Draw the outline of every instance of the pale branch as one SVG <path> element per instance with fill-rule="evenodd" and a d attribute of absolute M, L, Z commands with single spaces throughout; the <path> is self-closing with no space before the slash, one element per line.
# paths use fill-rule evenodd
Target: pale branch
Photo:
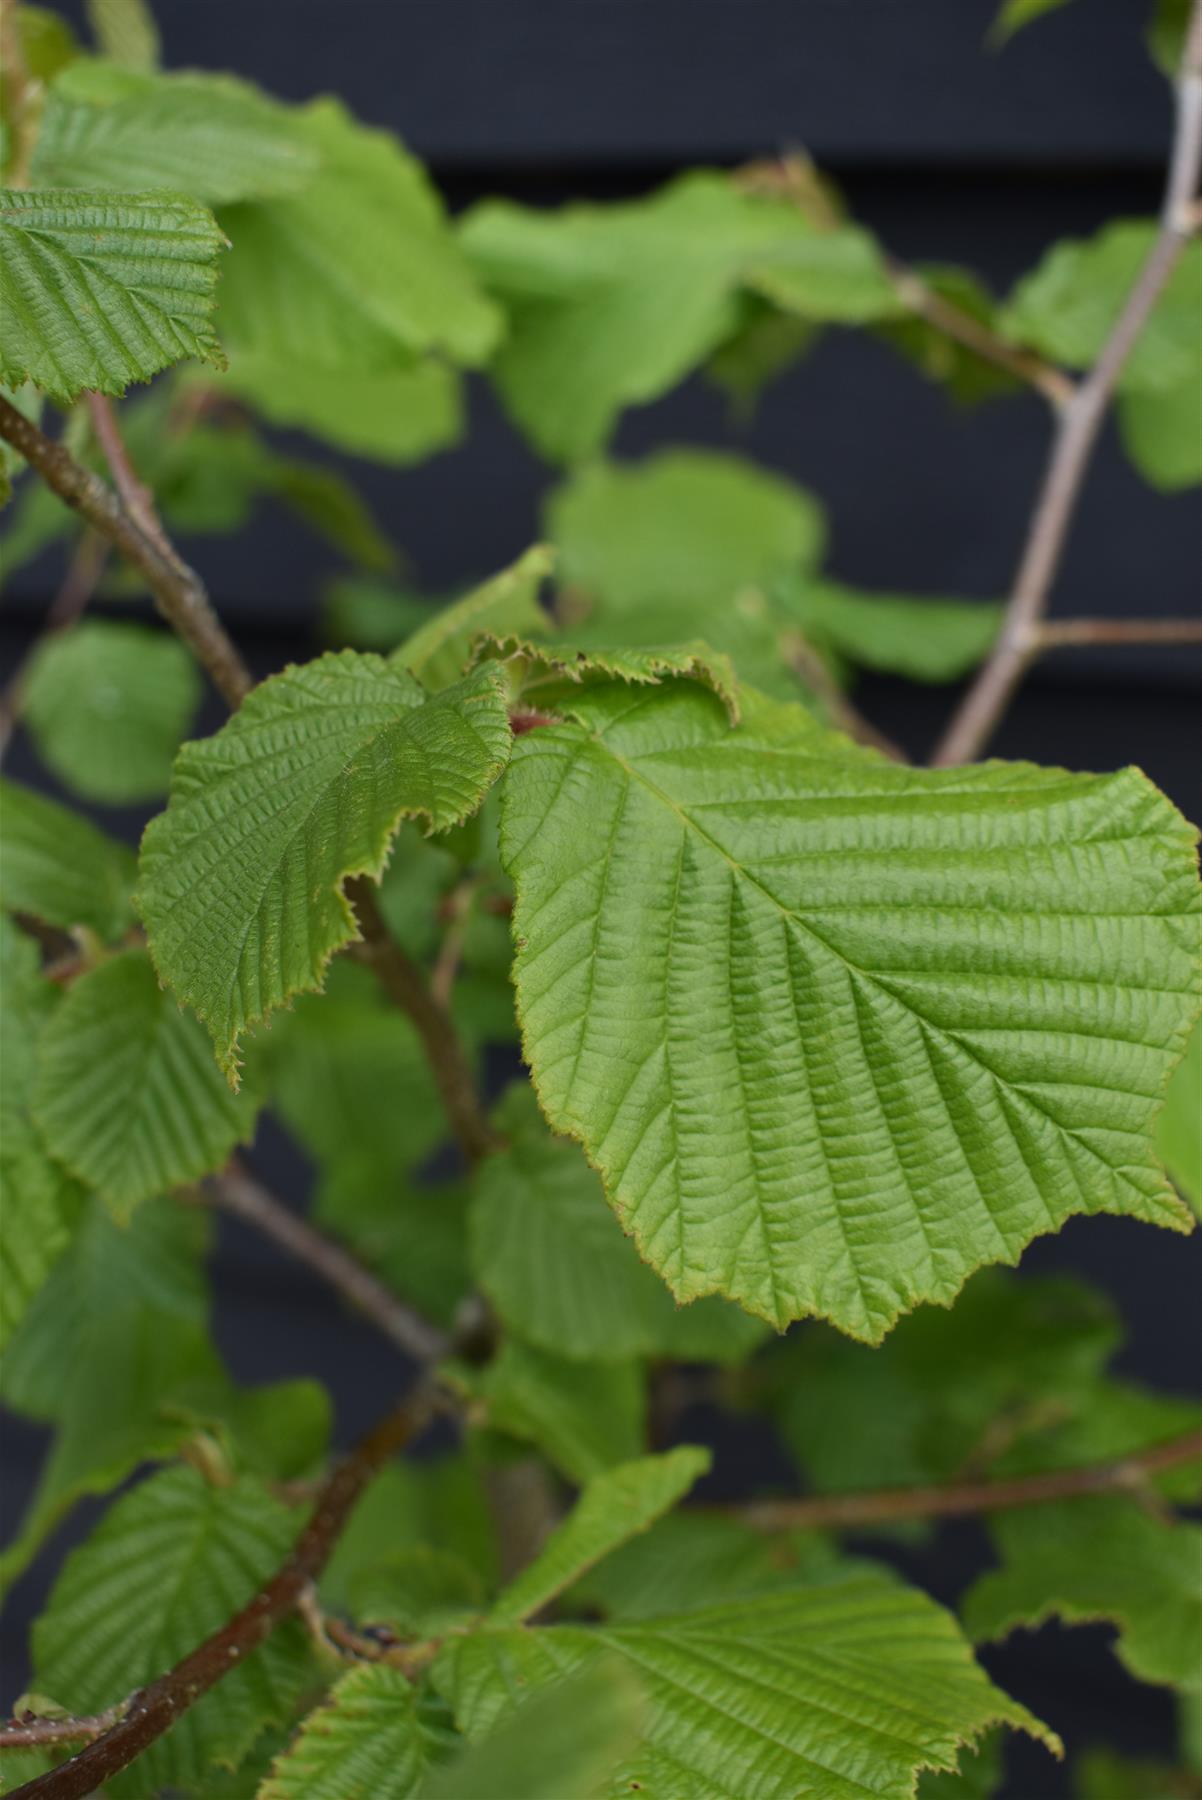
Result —
<path fill-rule="evenodd" d="M 351 954 L 372 970 L 384 991 L 411 1019 L 420 1037 L 456 1141 L 469 1163 L 475 1163 L 498 1147 L 498 1140 L 484 1113 L 464 1050 L 448 1010 L 434 997 L 422 972 L 390 934 L 379 909 L 373 884 L 361 876 L 347 885 L 362 935 L 350 948 Z"/>
<path fill-rule="evenodd" d="M 1106 1462 L 1015 1477 L 770 1500 L 720 1509 L 758 1530 L 821 1529 L 854 1530 L 906 1520 L 976 1515 L 1101 1493 L 1141 1490 L 1153 1474 L 1202 1457 L 1202 1430 L 1196 1430 Z"/>
<path fill-rule="evenodd" d="M 178 563 L 179 559 L 165 532 L 157 512 L 152 491 L 137 474 L 122 436 L 111 401 L 107 396 L 89 391 L 86 400 L 95 438 L 107 464 L 122 503 L 135 524 L 169 562 Z"/>
<path fill-rule="evenodd" d="M 223 1172 L 202 1184 L 201 1192 L 211 1204 L 250 1225 L 318 1275 L 367 1318 L 401 1351 L 424 1362 L 436 1360 L 447 1350 L 448 1337 L 392 1293 L 389 1288 L 342 1247 L 284 1205 L 234 1158 Z"/>
<path fill-rule="evenodd" d="M 830 723 L 858 743 L 876 749 L 892 760 L 905 763 L 909 760 L 903 750 L 861 713 L 848 698 L 832 675 L 821 655 L 798 630 L 792 629 L 787 633 L 783 649 L 786 660 L 820 703 Z"/>
<path fill-rule="evenodd" d="M 1137 619 L 1073 618 L 1065 620 L 1044 621 L 1036 627 L 1036 651 L 1040 653 L 1063 647 L 1078 646 L 1084 647 L 1113 645 L 1202 644 L 1202 620 L 1174 619 Z"/>
<path fill-rule="evenodd" d="M 97 475 L 80 463 L 62 442 L 51 439 L 0 394 L 0 437 L 14 447 L 38 473 L 55 494 L 94 527 L 143 577 L 160 611 L 181 637 L 232 708 L 238 705 L 253 685 L 251 674 L 219 621 L 199 576 L 173 554 L 166 556 L 138 525 L 118 495 Z"/>
<path fill-rule="evenodd" d="M 93 1740 L 100 1736 L 120 1720 L 128 1705 L 127 1700 L 94 1715 L 73 1717 L 40 1717 L 32 1713 L 26 1713 L 0 1727 L 0 1751 L 44 1747 L 67 1743 Z"/>
<path fill-rule="evenodd" d="M 1179 260 L 1193 228 L 1193 207 L 1202 174 L 1202 0 L 1194 0 L 1176 90 L 1176 123 L 1159 229 L 1145 262 L 1094 365 L 1061 412 L 1003 625 L 993 651 L 967 692 L 933 756 L 932 767 L 954 766 L 975 759 L 991 738 L 1039 644 L 1038 632 L 1061 561 L 1089 463 L 1119 376 Z"/>
<path fill-rule="evenodd" d="M 416 1389 L 388 1414 L 334 1470 L 320 1492 L 313 1512 L 285 1563 L 235 1616 L 172 1668 L 130 1698 L 120 1718 L 73 1758 L 15 1789 L 11 1800 L 85 1800 L 143 1753 L 228 1672 L 261 1645 L 278 1625 L 296 1609 L 324 1568 L 362 1492 L 384 1465 L 423 1429 L 438 1404 L 435 1379 L 428 1373 Z"/>

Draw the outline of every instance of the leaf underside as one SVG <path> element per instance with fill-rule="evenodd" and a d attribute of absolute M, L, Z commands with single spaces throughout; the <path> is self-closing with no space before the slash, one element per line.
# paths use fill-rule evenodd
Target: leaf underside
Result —
<path fill-rule="evenodd" d="M 870 1342 L 919 1301 L 950 1302 L 975 1266 L 1016 1260 L 1027 1241 L 1076 1212 L 1116 1212 L 1183 1229 L 1188 1223 L 1150 1148 L 1149 1130 L 1196 1008 L 1197 881 L 1193 831 L 1138 771 L 1095 777 L 996 763 L 938 774 L 900 768 L 824 732 L 799 709 L 755 701 L 747 723 L 732 733 L 712 696 L 683 683 L 668 691 L 595 690 L 574 703 L 580 721 L 533 731 L 518 742 L 503 794 L 502 856 L 517 886 L 515 976 L 527 1058 L 549 1123 L 582 1141 L 623 1223 L 681 1300 L 720 1290 L 778 1325 L 814 1312 Z"/>

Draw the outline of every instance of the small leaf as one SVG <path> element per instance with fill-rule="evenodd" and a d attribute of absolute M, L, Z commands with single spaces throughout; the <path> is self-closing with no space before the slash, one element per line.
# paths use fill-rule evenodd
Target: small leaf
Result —
<path fill-rule="evenodd" d="M 551 1127 L 581 1140 L 626 1228 L 682 1301 L 721 1291 L 777 1325 L 814 1312 L 872 1343 L 921 1300 L 950 1301 L 981 1262 L 1016 1260 L 1026 1243 L 1076 1211 L 1121 1213 L 1184 1230 L 1189 1222 L 1152 1154 L 1150 1128 L 1197 1009 L 1195 833 L 1138 771 L 1095 777 L 1000 763 L 937 773 L 902 768 L 825 732 L 799 708 L 757 703 L 734 731 L 715 700 L 694 684 L 679 682 L 632 702 L 627 688 L 581 690 L 572 707 L 580 722 L 541 728 L 518 739 L 502 798 L 502 856 L 515 883 L 515 976 L 526 1058 Z"/>
<path fill-rule="evenodd" d="M 410 1638 L 440 1634 L 447 1619 L 481 1610 L 485 1588 L 475 1568 L 452 1552 L 419 1545 L 393 1550 L 351 1579 L 349 1586 L 350 1603 L 355 1617 L 371 1625 L 385 1624 L 399 1637 Z"/>
<path fill-rule="evenodd" d="M 1127 392 L 1119 395 L 1118 416 L 1121 439 L 1126 453 L 1144 478 L 1160 491 L 1173 493 L 1202 483 L 1202 433 L 1197 429 L 1202 410 L 1202 357 L 1195 368 L 1172 386 L 1156 390 Z"/>
<path fill-rule="evenodd" d="M 217 259 L 225 240 L 208 210 L 194 201 L 151 193 L 115 196 L 66 190 L 0 190 L 0 308 L 7 322 L 0 350 L 0 379 L 15 385 L 28 379 L 59 401 L 71 401 L 86 389 L 114 395 L 191 355 L 220 366 L 224 360 L 211 320 L 216 295 Z"/>
<path fill-rule="evenodd" d="M 509 1335 L 494 1361 L 479 1375 L 455 1371 L 465 1394 L 477 1401 L 482 1420 L 492 1429 L 534 1444 L 570 1481 L 582 1482 L 637 1456 L 645 1441 L 646 1385 L 643 1369 L 634 1359 L 583 1362 L 555 1356 Z"/>
<path fill-rule="evenodd" d="M 133 949 L 76 979 L 38 1043 L 39 1071 L 33 1097 L 34 1116 L 52 1154 L 123 1216 L 143 1200 L 222 1167 L 233 1147 L 251 1136 L 258 1097 L 232 1094 L 213 1062 L 203 1030 L 158 983 L 146 952 Z"/>
<path fill-rule="evenodd" d="M 443 1752 L 446 1734 L 430 1727 L 415 1687 L 399 1669 L 368 1663 L 352 1669 L 335 1684 L 325 1702 L 307 1715 L 297 1736 L 273 1764 L 270 1775 L 257 1791 L 257 1800 L 408 1800 L 417 1793 L 424 1770 Z"/>
<path fill-rule="evenodd" d="M 147 0 L 88 0 L 88 17 L 102 54 L 124 67 L 137 70 L 150 70 L 156 67 L 160 53 L 159 33 Z"/>
<path fill-rule="evenodd" d="M 215 737 L 185 746 L 177 759 L 167 811 L 151 822 L 143 839 L 138 901 L 159 975 L 207 1023 L 225 1074 L 236 1081 L 238 1041 L 243 1031 L 300 992 L 319 988 L 330 956 L 358 934 L 344 883 L 359 873 L 379 879 L 400 819 L 421 815 L 435 831 L 472 813 L 505 764 L 511 736 L 496 676 L 485 669 L 433 699 L 402 669 L 348 650 L 265 680 Z"/>
<path fill-rule="evenodd" d="M 395 652 L 394 660 L 421 680 L 426 687 L 434 691 L 450 685 L 462 676 L 470 664 L 472 644 L 479 634 L 528 636 L 549 630 L 549 622 L 539 603 L 540 589 L 553 569 L 553 555 L 546 546 L 533 546 L 510 567 L 435 614 L 410 634 Z"/>
<path fill-rule="evenodd" d="M 1004 0 L 995 17 L 989 35 L 990 45 L 1001 48 L 1019 31 L 1047 13 L 1061 9 L 1069 0 Z"/>
<path fill-rule="evenodd" d="M 1202 1026 L 1201 1022 L 1194 1030 L 1185 1057 L 1170 1080 L 1164 1108 L 1156 1121 L 1156 1138 L 1158 1150 L 1178 1190 L 1202 1215 Z"/>
<path fill-rule="evenodd" d="M 962 1748 L 996 1723 L 1028 1731 L 1058 1751 L 1055 1735 L 988 1681 L 950 1616 L 923 1595 L 880 1571 L 862 1570 L 809 1587 L 658 1620 L 603 1627 L 561 1626 L 480 1631 L 448 1642 L 434 1668 L 435 1684 L 455 1705 L 457 1722 L 475 1740 L 512 1713 L 517 1695 L 534 1694 L 605 1653 L 617 1657 L 636 1673 L 649 1703 L 643 1739 L 602 1790 L 607 1800 L 630 1794 L 632 1784 L 651 1800 L 674 1800 L 683 1793 L 720 1793 L 732 1800 L 756 1800 L 765 1793 L 821 1794 L 824 1800 L 855 1800 L 868 1791 L 884 1800 L 911 1800 L 918 1769 L 955 1769 Z"/>
<path fill-rule="evenodd" d="M 1002 1559 L 1002 1567 L 979 1578 L 962 1603 L 964 1625 L 974 1639 L 997 1639 L 1020 1626 L 1034 1627 L 1055 1615 L 1068 1624 L 1107 1620 L 1119 1627 L 1116 1654 L 1135 1678 L 1197 1691 L 1202 1681 L 1197 1650 L 1202 1623 L 1202 1527 L 1154 1518 L 1129 1497 L 1092 1496 L 994 1515 L 988 1524 Z"/>
<path fill-rule="evenodd" d="M 497 1552 L 493 1517 L 487 1503 L 479 1460 L 467 1449 L 432 1459 L 391 1464 L 371 1485 L 357 1505 L 319 1584 L 323 1605 L 354 1614 L 354 1597 L 369 1589 L 376 1571 L 389 1572 L 397 1558 L 414 1551 L 437 1556 L 445 1553 L 471 1568 L 482 1587 L 495 1588 L 497 1577 Z"/>
<path fill-rule="evenodd" d="M 194 1469 L 180 1467 L 155 1474 L 115 1503 L 84 1545 L 69 1554 L 32 1636 L 37 1681 L 79 1714 L 100 1711 L 161 1674 L 236 1613 L 282 1563 L 298 1530 L 295 1516 L 252 1479 L 216 1488 Z M 143 1753 L 138 1772 L 149 1788 L 191 1786 L 215 1763 L 235 1764 L 248 1751 L 263 1727 L 287 1718 L 308 1676 L 304 1632 L 294 1623 L 279 1630 L 229 1670 L 218 1689 L 181 1714 L 169 1733 Z"/>
<path fill-rule="evenodd" d="M 625 1463 L 591 1479 L 568 1517 L 552 1533 L 538 1556 L 502 1593 L 489 1615 L 491 1625 L 518 1625 L 536 1613 L 605 1556 L 668 1512 L 710 1466 L 709 1451 L 685 1445 L 666 1454 Z"/>
<path fill-rule="evenodd" d="M 134 857 L 125 847 L 112 841 L 86 820 L 62 806 L 10 781 L 0 781 L 0 901 L 11 911 L 24 913 L 64 929 L 86 926 L 108 941 L 117 940 L 134 921 L 130 897 L 135 871 Z"/>
<path fill-rule="evenodd" d="M 1000 629 L 1003 608 L 995 603 L 862 592 L 832 581 L 804 578 L 779 583 L 775 591 L 815 648 L 831 650 L 859 665 L 921 681 L 943 682 L 962 677 L 986 657 Z"/>
<path fill-rule="evenodd" d="M 153 798 L 166 791 L 172 760 L 200 701 L 200 684 L 194 661 L 183 645 L 157 631 L 133 624 L 88 621 L 44 640 L 31 667 L 22 708 L 41 757 L 60 779 L 86 798 L 116 805 Z"/>
<path fill-rule="evenodd" d="M 501 665 L 510 684 L 511 708 L 526 703 L 533 709 L 553 709 L 565 695 L 571 702 L 573 688 L 613 678 L 631 685 L 658 686 L 671 677 L 701 682 L 720 698 L 732 723 L 737 723 L 739 712 L 737 681 L 729 658 L 700 641 L 635 648 L 564 643 L 544 647 L 513 636 L 497 638 L 490 634 L 477 639 L 472 664 L 495 661 Z"/>

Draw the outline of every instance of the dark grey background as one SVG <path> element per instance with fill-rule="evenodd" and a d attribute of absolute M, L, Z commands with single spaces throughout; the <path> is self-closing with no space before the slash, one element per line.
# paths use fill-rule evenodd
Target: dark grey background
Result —
<path fill-rule="evenodd" d="M 232 66 L 290 98 L 335 89 L 368 121 L 394 127 L 426 158 L 453 207 L 498 191 L 535 203 L 640 193 L 690 162 L 727 163 L 802 144 L 842 183 L 856 211 L 900 256 L 968 262 L 1001 291 L 1058 237 L 1155 210 L 1170 121 L 1168 91 L 1140 42 L 1149 9 L 1141 0 L 1077 0 L 994 55 L 982 46 L 993 5 L 973 0 L 367 0 L 161 0 L 158 9 L 170 65 Z M 736 429 L 720 396 L 699 380 L 623 421 L 616 448 L 627 455 L 675 441 L 736 447 L 812 486 L 831 512 L 833 572 L 871 586 L 994 597 L 1006 591 L 1047 444 L 1045 408 L 1025 395 L 966 415 L 871 339 L 832 332 L 815 355 L 769 391 L 752 425 Z M 1193 818 L 1202 818 L 1198 652 L 1096 652 L 1050 658 L 1032 675 L 995 745 L 1002 752 L 1097 769 L 1137 760 Z M 507 426 L 484 383 L 475 383 L 466 443 L 410 473 L 357 464 L 351 472 L 431 592 L 495 570 L 537 535 L 540 496 L 554 479 Z M 316 1372 L 331 1383 L 344 1440 L 375 1416 L 397 1376 L 387 1351 L 300 1272 L 231 1227 L 215 1267 L 219 1340 L 238 1372 L 251 1380 Z M 1165 499 L 1139 481 L 1108 434 L 1097 459 L 1054 601 L 1057 614 L 1198 612 L 1198 495 Z M 1201 1243 L 1106 1219 L 1077 1222 L 1029 1251 L 1024 1268 L 1077 1268 L 1117 1298 L 1130 1330 L 1125 1369 L 1174 1390 L 1199 1387 Z M 1123 1679 L 1099 1629 L 1022 1635 L 988 1659 L 1001 1681 L 1055 1724 L 1072 1746 L 1101 1740 L 1140 1753 L 1171 1753 L 1173 1724 L 1167 1696 Z M 309 650 L 318 582 L 337 565 L 294 528 L 269 512 L 237 541 L 190 545 L 224 613 L 263 672 Z M 865 707 L 919 756 L 945 719 L 952 695 L 874 679 L 860 693 Z M 701 1414 L 683 1428 L 712 1436 L 720 1452 L 714 1491 L 733 1495 L 780 1469 L 760 1432 Z M 940 1596 L 952 1601 L 983 1553 L 975 1527 L 949 1529 L 911 1568 Z M 10 660 L 30 637 L 59 572 L 51 558 L 22 575 L 0 613 L 0 648 Z M 19 1685 L 22 1634 L 68 1535 L 16 1592 L 4 1640 L 5 1689 Z M 1011 1752 L 1014 1800 L 1052 1800 L 1070 1789 L 1043 1753 L 1020 1745 Z M 30 1478 L 40 1435 L 15 1423 L 5 1428 L 4 1487 L 8 1529 Z M 268 1131 L 257 1149 L 258 1166 L 298 1201 L 307 1177 L 289 1148 Z M 41 780 L 20 743 L 12 772 Z"/>

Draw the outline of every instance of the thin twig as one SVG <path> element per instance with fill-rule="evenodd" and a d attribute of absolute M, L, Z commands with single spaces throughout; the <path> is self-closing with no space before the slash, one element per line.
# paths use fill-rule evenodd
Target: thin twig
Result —
<path fill-rule="evenodd" d="M 1172 619 L 1131 619 L 1075 618 L 1061 621 L 1044 621 L 1036 627 L 1036 651 L 1040 653 L 1065 646 L 1086 646 L 1202 643 L 1202 620 Z"/>
<path fill-rule="evenodd" d="M 757 1529 L 767 1531 L 826 1528 L 851 1529 L 907 1520 L 981 1514 L 1105 1492 L 1138 1490 L 1152 1474 L 1202 1457 L 1202 1430 L 1197 1430 L 1108 1462 L 1017 1477 L 765 1501 L 722 1509 Z"/>
<path fill-rule="evenodd" d="M 112 404 L 107 396 L 89 391 L 86 401 L 97 443 L 104 457 L 123 505 L 135 524 L 169 562 L 178 562 L 178 557 L 165 532 L 157 512 L 152 491 L 138 475 L 122 436 Z"/>
<path fill-rule="evenodd" d="M 234 1159 L 223 1172 L 203 1184 L 202 1193 L 215 1205 L 253 1227 L 319 1275 L 406 1354 L 427 1362 L 438 1359 L 447 1349 L 448 1337 L 402 1302 L 388 1287 L 337 1243 L 285 1206 Z"/>
<path fill-rule="evenodd" d="M 1177 264 L 1192 230 L 1192 207 L 1202 174 L 1202 0 L 1194 0 L 1177 90 L 1175 134 L 1158 234 L 1096 363 L 1061 414 L 1003 626 L 993 652 L 965 696 L 931 761 L 934 767 L 952 766 L 975 759 L 993 735 L 1039 643 L 1037 634 L 1060 563 L 1089 462 L 1120 373 Z"/>
<path fill-rule="evenodd" d="M 831 724 L 860 744 L 876 749 L 894 761 L 909 762 L 904 751 L 860 712 L 838 685 L 821 656 L 799 630 L 789 629 L 783 645 L 785 659 L 815 696 L 823 708 Z"/>
<path fill-rule="evenodd" d="M 123 1715 L 130 1701 L 124 1701 L 94 1715 L 62 1718 L 45 1718 L 27 1714 L 0 1727 L 0 1750 L 34 1748 L 95 1739 L 111 1728 Z"/>
<path fill-rule="evenodd" d="M 116 493 L 98 476 L 81 464 L 61 442 L 50 439 L 0 394 L 0 436 L 20 452 L 58 497 L 80 514 L 141 573 L 160 610 L 189 647 L 232 708 L 237 706 L 253 686 L 251 674 L 219 621 L 199 576 L 176 556 L 167 557 L 136 523 Z"/>
<path fill-rule="evenodd" d="M 229 1671 L 263 1643 L 279 1623 L 295 1610 L 312 1582 L 321 1574 L 360 1494 L 385 1464 L 424 1428 L 435 1407 L 436 1387 L 429 1375 L 385 1417 L 335 1469 L 323 1487 L 313 1513 L 285 1563 L 244 1608 L 179 1663 L 129 1699 L 123 1716 L 75 1757 L 15 1790 L 11 1800 L 84 1800 L 134 1761 Z"/>

